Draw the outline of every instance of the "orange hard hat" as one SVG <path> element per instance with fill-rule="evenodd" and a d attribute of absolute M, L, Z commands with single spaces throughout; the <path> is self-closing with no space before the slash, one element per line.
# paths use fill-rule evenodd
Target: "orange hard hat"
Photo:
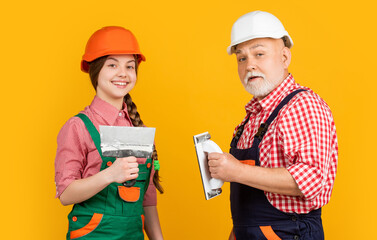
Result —
<path fill-rule="evenodd" d="M 91 36 L 87 43 L 84 55 L 83 55 L 81 63 L 81 70 L 87 73 L 89 69 L 89 65 L 88 63 L 100 57 L 108 55 L 117 54 L 134 54 L 139 55 L 138 61 L 139 65 L 141 61 L 145 61 L 145 57 L 141 54 L 139 46 L 135 37 L 132 32 L 122 27 L 114 26 L 108 26 L 98 30 Z"/>

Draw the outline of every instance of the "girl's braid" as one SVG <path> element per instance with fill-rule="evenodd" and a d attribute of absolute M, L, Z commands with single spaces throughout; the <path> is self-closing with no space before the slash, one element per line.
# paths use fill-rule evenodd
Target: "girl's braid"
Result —
<path fill-rule="evenodd" d="M 130 94 L 127 94 L 124 98 L 124 102 L 125 102 L 127 106 L 127 110 L 132 122 L 133 126 L 138 127 L 143 127 L 144 125 L 137 110 L 136 104 L 132 101 Z M 159 171 L 157 170 L 156 169 L 153 178 L 153 182 L 155 186 L 160 193 L 163 193 L 164 191 L 160 183 Z M 153 150 L 152 159 L 153 161 L 157 161 L 158 157 L 156 149 Z"/>

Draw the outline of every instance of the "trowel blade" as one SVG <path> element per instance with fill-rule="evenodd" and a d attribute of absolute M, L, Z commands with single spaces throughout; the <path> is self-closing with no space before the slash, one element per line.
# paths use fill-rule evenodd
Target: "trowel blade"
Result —
<path fill-rule="evenodd" d="M 154 148 L 154 144 L 155 128 L 141 127 L 132 127 L 110 126 L 102 126 L 101 124 L 100 129 L 101 147 L 102 155 L 108 157 L 117 157 L 117 158 L 133 156 L 139 158 L 151 158 Z"/>

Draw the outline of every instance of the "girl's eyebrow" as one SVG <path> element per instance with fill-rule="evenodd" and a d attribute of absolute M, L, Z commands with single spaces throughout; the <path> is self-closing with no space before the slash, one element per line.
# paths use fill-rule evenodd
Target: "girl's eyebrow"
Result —
<path fill-rule="evenodd" d="M 113 60 L 119 62 L 118 60 L 112 57 L 108 57 L 107 60 Z"/>
<path fill-rule="evenodd" d="M 113 60 L 117 62 L 119 62 L 116 58 L 110 57 L 108 57 L 107 60 Z M 134 62 L 136 61 L 133 59 L 128 61 L 127 62 L 127 63 Z"/>

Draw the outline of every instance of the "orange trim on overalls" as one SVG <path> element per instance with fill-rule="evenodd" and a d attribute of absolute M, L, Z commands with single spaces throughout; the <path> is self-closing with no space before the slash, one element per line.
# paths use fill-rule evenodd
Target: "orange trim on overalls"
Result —
<path fill-rule="evenodd" d="M 240 160 L 241 163 L 252 166 L 255 166 L 255 160 Z"/>
<path fill-rule="evenodd" d="M 260 228 L 262 232 L 267 239 L 268 240 L 281 240 L 281 238 L 277 236 L 275 232 L 273 230 L 271 226 L 260 226 Z"/>
<path fill-rule="evenodd" d="M 70 238 L 73 239 L 81 237 L 91 232 L 98 226 L 102 219 L 103 214 L 94 213 L 89 223 L 83 227 L 81 228 L 70 232 Z"/>
<path fill-rule="evenodd" d="M 144 231 L 144 228 L 145 216 L 143 215 L 141 215 L 142 223 L 142 228 Z"/>

